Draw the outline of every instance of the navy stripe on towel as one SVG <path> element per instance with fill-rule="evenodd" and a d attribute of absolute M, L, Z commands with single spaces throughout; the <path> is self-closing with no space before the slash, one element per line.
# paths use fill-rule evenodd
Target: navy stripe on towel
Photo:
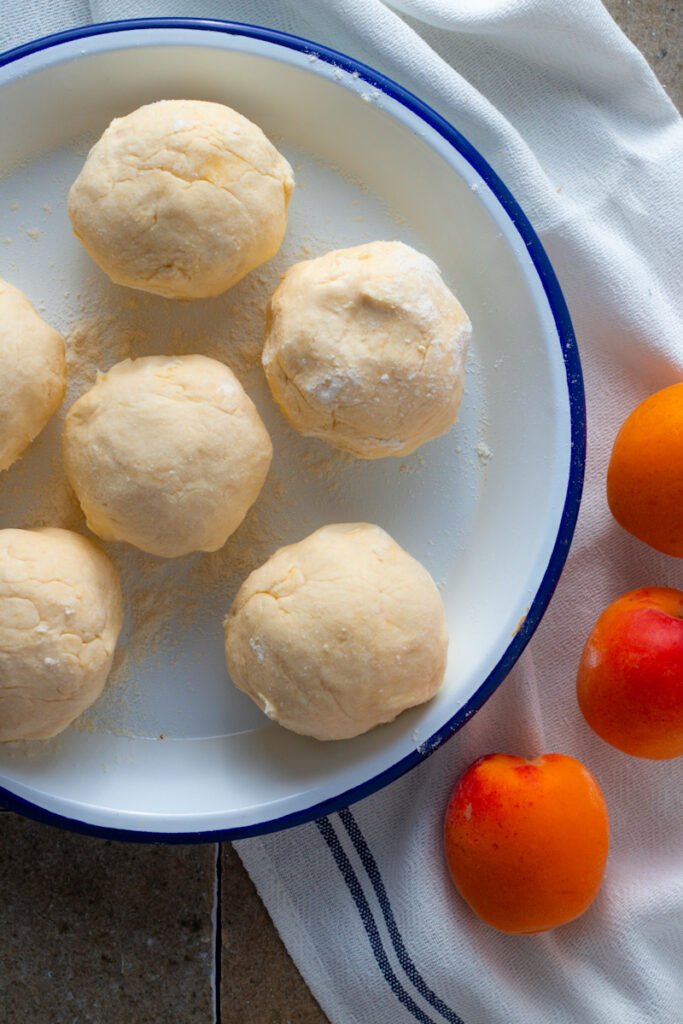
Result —
<path fill-rule="evenodd" d="M 414 1002 L 393 971 L 386 955 L 379 932 L 368 903 L 354 870 L 334 830 L 329 818 L 324 817 L 316 821 L 316 825 L 327 845 L 345 881 L 357 908 L 370 943 L 374 956 L 387 983 L 396 997 L 420 1024 L 438 1024 Z"/>
<path fill-rule="evenodd" d="M 399 962 L 410 980 L 422 997 L 450 1024 L 464 1024 L 461 1017 L 441 1000 L 427 985 L 409 955 L 402 940 L 380 872 L 367 842 L 350 810 L 344 809 L 337 812 L 355 848 L 373 886 L 391 941 Z"/>

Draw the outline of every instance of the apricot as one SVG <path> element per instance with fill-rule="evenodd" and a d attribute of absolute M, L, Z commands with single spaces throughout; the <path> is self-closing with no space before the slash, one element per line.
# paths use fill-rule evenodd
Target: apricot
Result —
<path fill-rule="evenodd" d="M 580 708 L 588 724 L 602 739 L 623 752 L 642 758 L 667 759 L 683 755 L 683 591 L 671 588 L 651 587 L 634 590 L 613 601 L 599 616 L 584 646 L 577 673 L 577 695 Z"/>
<path fill-rule="evenodd" d="M 660 390 L 639 404 L 623 424 L 615 439 L 607 474 L 607 501 L 613 516 L 624 529 L 658 551 L 683 558 L 683 382 Z"/>
<path fill-rule="evenodd" d="M 455 887 L 476 914 L 495 929 L 511 933 L 534 933 L 548 930 L 576 918 L 586 910 L 596 896 L 603 877 L 609 845 L 609 825 L 607 808 L 597 781 L 577 759 L 561 754 L 548 754 L 530 761 L 517 756 L 496 753 L 485 756 L 473 763 L 459 779 L 451 795 L 446 814 L 444 838 L 447 861 Z"/>

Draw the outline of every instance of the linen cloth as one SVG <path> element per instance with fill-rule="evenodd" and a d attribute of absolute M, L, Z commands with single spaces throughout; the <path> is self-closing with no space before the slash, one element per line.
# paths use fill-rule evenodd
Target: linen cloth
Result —
<path fill-rule="evenodd" d="M 585 725 L 575 702 L 574 683 L 580 648 L 603 606 L 630 588 L 645 585 L 683 586 L 681 561 L 651 551 L 614 524 L 606 505 L 604 482 L 611 444 L 622 419 L 649 393 L 683 379 L 683 308 L 680 277 L 683 260 L 683 129 L 679 116 L 637 50 L 626 39 L 597 0 L 395 0 L 390 7 L 379 0 L 204 0 L 122 0 L 4 0 L 0 24 L 0 49 L 79 24 L 130 17 L 183 16 L 235 19 L 293 32 L 348 53 L 390 76 L 443 114 L 484 154 L 524 208 L 552 260 L 573 317 L 584 371 L 589 424 L 585 491 L 573 547 L 550 608 L 515 669 L 481 711 L 448 743 L 409 775 L 343 813 L 282 833 L 235 844 L 300 972 L 333 1024 L 439 1024 L 444 1021 L 468 1024 L 678 1024 L 683 1018 L 682 760 L 657 763 L 630 758 L 605 745 Z M 611 818 L 611 846 L 605 879 L 595 903 L 581 919 L 548 933 L 525 937 L 502 935 L 480 922 L 456 895 L 448 878 L 441 847 L 443 812 L 455 779 L 476 757 L 494 750 L 532 756 L 551 751 L 575 755 L 595 774 L 605 794 Z"/>

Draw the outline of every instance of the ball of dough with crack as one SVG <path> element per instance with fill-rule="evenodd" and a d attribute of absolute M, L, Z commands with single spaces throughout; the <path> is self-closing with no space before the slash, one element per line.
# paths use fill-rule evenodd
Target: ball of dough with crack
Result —
<path fill-rule="evenodd" d="M 393 719 L 405 709 L 429 700 L 441 686 L 446 666 L 448 639 L 442 600 L 428 572 L 378 526 L 360 523 L 325 526 L 298 543 L 282 548 L 243 582 L 225 622 L 226 661 L 234 684 L 252 698 L 267 715 L 293 731 L 323 740 L 350 738 Z"/>
<path fill-rule="evenodd" d="M 44 427 L 63 400 L 66 387 L 66 367 L 64 342 L 60 335 L 45 323 L 22 292 L 0 278 L 0 470 L 4 470 L 20 457 L 30 443 Z"/>
<path fill-rule="evenodd" d="M 38 530 L 0 529 L 0 741 L 45 739 L 62 731 L 100 696 L 110 670 L 122 621 L 121 590 L 117 571 L 105 554 L 85 537 L 63 529 L 51 528 Z"/>
<path fill-rule="evenodd" d="M 68 211 L 75 234 L 95 261 L 114 282 L 173 298 L 192 299 L 219 295 L 277 252 L 285 231 L 288 205 L 294 186 L 292 168 L 255 124 L 227 106 L 205 101 L 169 100 L 149 104 L 113 121 L 92 149 L 69 194 Z"/>
<path fill-rule="evenodd" d="M 302 434 L 316 436 L 363 459 L 405 455 L 448 430 L 456 420 L 464 389 L 464 364 L 471 333 L 470 321 L 431 259 L 402 243 L 379 241 L 327 254 L 295 265 L 286 272 L 269 302 L 263 364 L 272 394 L 286 418 Z"/>
<path fill-rule="evenodd" d="M 222 363 L 198 354 L 178 357 L 156 356 L 124 361 L 99 376 L 95 385 L 75 402 L 66 418 L 62 437 L 65 471 L 80 503 L 90 529 L 104 540 L 125 541 L 155 556 L 174 557 L 197 551 L 215 551 L 238 527 L 262 488 L 272 459 L 272 443 L 256 409 L 232 371 Z"/>

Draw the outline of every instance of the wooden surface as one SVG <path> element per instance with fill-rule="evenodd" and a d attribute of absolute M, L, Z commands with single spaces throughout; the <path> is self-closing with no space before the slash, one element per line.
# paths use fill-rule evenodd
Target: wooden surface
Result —
<path fill-rule="evenodd" d="M 219 1015 L 221 1024 L 326 1024 L 326 1019 L 294 967 L 232 846 L 170 846 L 124 845 L 62 832 L 8 813 L 0 816 L 0 1024 L 169 1024 L 213 1024 Z M 683 100 L 681 77 L 681 4 L 672 0 L 608 0 L 606 7 L 647 59 L 680 110 Z"/>
<path fill-rule="evenodd" d="M 683 110 L 683 77 L 682 73 L 683 47 L 683 5 L 677 0 L 603 0 L 605 6 L 622 30 L 643 54 L 679 111 Z"/>

